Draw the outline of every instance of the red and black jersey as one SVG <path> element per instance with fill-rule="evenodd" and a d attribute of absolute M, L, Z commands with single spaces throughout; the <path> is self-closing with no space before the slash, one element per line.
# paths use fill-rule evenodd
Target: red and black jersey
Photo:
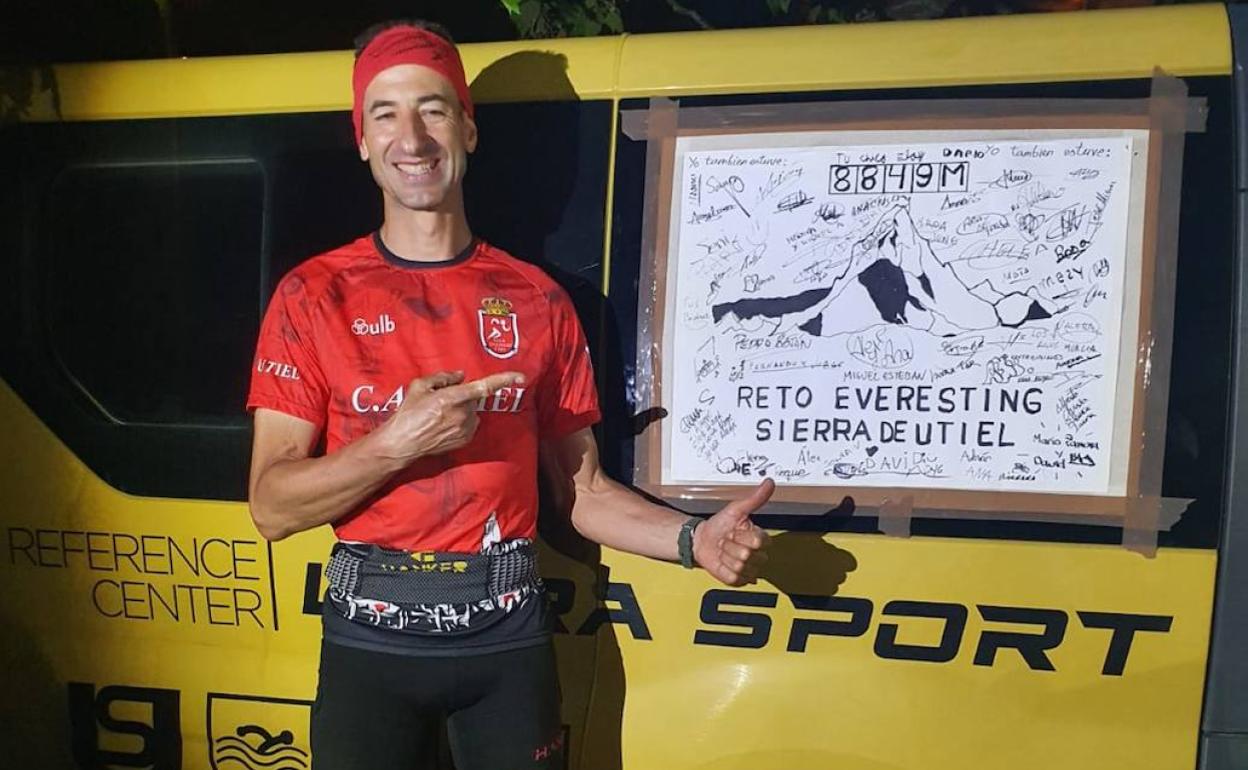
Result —
<path fill-rule="evenodd" d="M 247 408 L 271 408 L 311 422 L 324 431 L 329 453 L 375 430 L 402 402 L 411 380 L 438 372 L 462 370 L 467 381 L 510 369 L 525 374 L 525 385 L 505 389 L 477 403 L 480 425 L 472 441 L 462 449 L 420 459 L 391 479 L 371 500 L 333 524 L 338 538 L 409 550 L 479 552 L 487 523 L 493 514 L 503 539 L 536 536 L 538 441 L 556 438 L 594 424 L 600 418 L 590 358 L 584 336 L 567 293 L 541 270 L 479 240 L 451 261 L 428 263 L 404 261 L 389 253 L 375 234 L 306 261 L 281 280 L 262 323 Z"/>

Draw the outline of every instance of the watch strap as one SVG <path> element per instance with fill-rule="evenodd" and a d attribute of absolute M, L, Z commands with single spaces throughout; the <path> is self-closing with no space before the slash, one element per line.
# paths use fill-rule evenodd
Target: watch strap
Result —
<path fill-rule="evenodd" d="M 693 533 L 698 526 L 703 523 L 703 519 L 696 517 L 689 517 L 681 527 L 678 537 L 678 549 L 681 565 L 687 569 L 692 569 L 695 565 L 693 553 Z"/>

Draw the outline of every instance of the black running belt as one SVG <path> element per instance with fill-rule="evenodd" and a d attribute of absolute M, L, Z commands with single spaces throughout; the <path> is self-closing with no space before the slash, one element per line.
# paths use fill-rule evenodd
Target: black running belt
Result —
<path fill-rule="evenodd" d="M 535 549 L 528 539 L 517 539 L 494 544 L 481 554 L 399 551 L 368 544 L 336 543 L 326 572 L 329 588 L 326 598 L 337 612 L 352 621 L 417 634 L 466 634 L 493 624 L 541 589 Z"/>

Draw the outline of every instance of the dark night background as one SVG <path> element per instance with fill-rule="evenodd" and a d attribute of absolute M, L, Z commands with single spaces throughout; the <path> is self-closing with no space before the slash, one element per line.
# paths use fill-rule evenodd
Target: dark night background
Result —
<path fill-rule="evenodd" d="M 353 36 L 373 22 L 400 17 L 418 17 L 444 23 L 461 43 L 544 37 L 660 32 L 820 23 L 846 23 L 1088 9 L 1161 4 L 1147 0 L 452 0 L 375 0 L 353 3 L 342 0 L 275 0 L 269 3 L 246 0 L 8 0 L 0 6 L 0 64 L 25 64 L 349 49 Z"/>

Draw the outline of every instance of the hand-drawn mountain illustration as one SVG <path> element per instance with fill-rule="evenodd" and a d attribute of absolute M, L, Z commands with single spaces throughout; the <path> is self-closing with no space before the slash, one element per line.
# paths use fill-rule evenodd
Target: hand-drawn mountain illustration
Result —
<path fill-rule="evenodd" d="M 898 205 L 883 215 L 868 235 L 855 243 L 842 271 L 828 287 L 807 290 L 795 295 L 780 297 L 749 297 L 712 306 L 712 319 L 717 325 L 730 315 L 741 322 L 763 317 L 776 323 L 775 333 L 797 328 L 813 336 L 827 337 L 861 331 L 883 322 L 902 325 L 943 337 L 998 327 L 1016 328 L 1029 321 L 1048 319 L 1062 310 L 1032 287 L 1024 293 L 1001 294 L 986 280 L 968 288 L 950 263 L 938 257 L 927 240 L 919 234 L 907 208 Z"/>

